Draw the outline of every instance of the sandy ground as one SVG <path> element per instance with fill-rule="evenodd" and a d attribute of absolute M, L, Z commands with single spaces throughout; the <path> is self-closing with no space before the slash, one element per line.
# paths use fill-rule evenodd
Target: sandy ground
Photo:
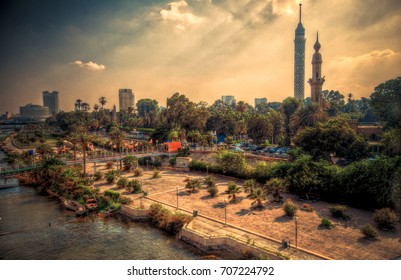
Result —
<path fill-rule="evenodd" d="M 193 225 L 194 228 L 209 234 L 225 234 L 238 235 L 249 239 L 250 234 L 224 226 L 225 219 L 228 224 L 279 240 L 285 239 L 290 240 L 291 244 L 295 245 L 295 220 L 284 215 L 283 206 L 274 202 L 266 201 L 262 210 L 253 209 L 251 205 L 253 200 L 247 198 L 245 193 L 238 194 L 236 203 L 228 203 L 225 215 L 224 201 L 229 199 L 225 192 L 228 181 L 235 181 L 239 186 L 243 185 L 243 181 L 216 176 L 219 195 L 212 199 L 204 188 L 189 195 L 186 189 L 184 179 L 188 178 L 204 178 L 207 174 L 199 173 L 185 173 L 173 170 L 161 170 L 159 179 L 152 179 L 153 170 L 146 171 L 146 166 L 142 177 L 136 177 L 141 181 L 143 190 L 147 192 L 149 198 L 140 199 L 141 194 L 129 194 L 124 190 L 119 190 L 115 184 L 109 184 L 104 181 L 96 182 L 95 186 L 101 190 L 112 189 L 119 191 L 133 199 L 133 205 L 137 207 L 142 203 L 146 206 L 154 202 L 149 199 L 154 199 L 175 206 L 177 202 L 177 187 L 178 189 L 178 203 L 179 207 L 189 211 L 197 210 L 199 214 L 218 220 L 220 223 L 213 222 L 207 219 L 199 217 L 195 218 Z M 391 259 L 401 255 L 401 228 L 399 224 L 394 232 L 379 231 L 380 239 L 376 241 L 365 240 L 360 232 L 359 227 L 367 223 L 373 223 L 372 216 L 373 212 L 365 210 L 351 208 L 346 212 L 352 218 L 346 221 L 333 219 L 328 211 L 334 204 L 319 201 L 311 204 L 314 212 L 298 211 L 298 246 L 327 257 L 335 259 Z M 322 218 L 327 218 L 333 221 L 335 227 L 331 230 L 318 228 Z M 298 201 L 296 196 L 289 194 L 283 194 L 284 199 L 290 198 L 301 207 L 305 202 Z M 282 246 L 274 243 L 269 244 L 277 250 Z M 132 173 L 122 173 L 129 178 L 134 178 Z M 301 254 L 294 258 L 311 258 Z M 96 170 L 106 171 L 104 165 Z M 261 239 L 255 236 L 253 240 Z"/>

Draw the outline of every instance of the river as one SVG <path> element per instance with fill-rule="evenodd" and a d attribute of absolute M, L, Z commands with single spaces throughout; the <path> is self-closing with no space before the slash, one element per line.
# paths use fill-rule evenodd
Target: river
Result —
<path fill-rule="evenodd" d="M 82 218 L 77 218 L 74 213 L 64 209 L 58 200 L 39 195 L 35 189 L 31 187 L 19 186 L 0 190 L 0 259 L 17 260 L 85 260 L 89 259 L 104 260 L 126 260 L 130 259 L 145 260 L 194 260 L 204 258 L 206 255 L 185 242 L 181 241 L 159 229 L 147 223 L 135 223 L 121 217 L 105 218 L 93 214 Z M 18 185 L 18 181 L 8 180 L 7 184 Z M 4 153 L 0 150 L 0 163 L 4 158 Z M 225 254 L 220 258 L 233 258 Z"/>
<path fill-rule="evenodd" d="M 59 202 L 48 197 L 38 195 L 35 189 L 27 187 L 17 187 L 0 190 L 0 259 L 47 260 L 62 259 L 66 260 L 105 259 L 173 260 L 178 259 L 202 259 L 202 254 L 191 246 L 146 223 L 136 223 L 127 221 L 121 217 L 117 218 L 103 218 L 94 214 L 83 218 L 77 218 L 74 213 L 63 209 Z"/>

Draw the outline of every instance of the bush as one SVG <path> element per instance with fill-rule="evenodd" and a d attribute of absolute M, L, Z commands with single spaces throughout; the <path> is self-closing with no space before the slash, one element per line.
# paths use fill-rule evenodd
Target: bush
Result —
<path fill-rule="evenodd" d="M 351 217 L 344 213 L 348 210 L 347 206 L 342 205 L 338 205 L 331 208 L 329 208 L 329 210 L 333 217 L 336 218 L 346 220 L 351 219 L 349 218 Z"/>
<path fill-rule="evenodd" d="M 374 226 L 370 224 L 364 224 L 360 229 L 361 233 L 365 236 L 366 239 L 377 239 L 379 237 L 379 233 L 378 232 Z"/>
<path fill-rule="evenodd" d="M 138 177 L 143 175 L 143 169 L 139 168 L 135 168 L 133 171 L 135 177 Z"/>
<path fill-rule="evenodd" d="M 109 170 L 105 175 L 106 181 L 109 183 L 114 183 L 116 179 L 120 176 L 120 172 L 117 170 Z"/>
<path fill-rule="evenodd" d="M 106 190 L 104 193 L 105 196 L 109 197 L 112 201 L 117 202 L 118 202 L 121 194 L 118 192 L 111 190 Z"/>
<path fill-rule="evenodd" d="M 175 167 L 176 165 L 176 157 L 175 156 L 169 159 L 169 164 L 171 167 Z"/>
<path fill-rule="evenodd" d="M 116 164 L 112 161 L 110 161 L 106 163 L 106 169 L 113 169 L 115 165 Z"/>
<path fill-rule="evenodd" d="M 160 178 L 161 177 L 160 172 L 161 171 L 154 171 L 153 176 L 152 174 L 152 178 L 157 179 L 155 178 Z"/>
<path fill-rule="evenodd" d="M 132 170 L 133 166 L 135 166 L 137 162 L 137 160 L 134 156 L 130 155 L 125 157 L 124 156 L 123 163 L 125 172 L 126 171 Z"/>
<path fill-rule="evenodd" d="M 296 214 L 297 209 L 298 211 L 298 206 L 292 201 L 293 200 L 287 199 L 284 204 L 283 209 L 284 207 L 284 211 L 287 216 L 292 217 Z"/>
<path fill-rule="evenodd" d="M 216 185 L 213 185 L 207 188 L 207 192 L 209 193 L 211 197 L 215 197 L 218 193 L 218 189 Z"/>
<path fill-rule="evenodd" d="M 320 226 L 321 227 L 325 228 L 330 229 L 334 227 L 332 223 L 329 219 L 323 218 L 322 218 Z"/>
<path fill-rule="evenodd" d="M 392 230 L 394 227 L 397 221 L 398 220 L 396 215 L 395 212 L 388 208 L 383 208 L 375 211 L 373 215 L 374 222 L 375 222 L 377 226 L 381 229 L 388 230 Z"/>
<path fill-rule="evenodd" d="M 209 187 L 215 186 L 216 181 L 215 177 L 211 176 L 207 176 L 204 180 L 204 184 L 208 185 L 206 186 Z"/>
<path fill-rule="evenodd" d="M 303 204 L 302 210 L 304 210 L 308 212 L 313 212 L 314 209 L 313 208 L 310 204 L 304 203 L 306 204 Z"/>
<path fill-rule="evenodd" d="M 128 186 L 129 180 L 129 179 L 125 177 L 121 177 L 117 182 L 118 189 L 119 188 L 126 188 Z"/>
<path fill-rule="evenodd" d="M 201 187 L 201 184 L 199 180 L 197 179 L 189 179 L 187 183 L 185 187 L 186 187 L 186 188 L 191 190 L 191 192 L 194 192 Z"/>
<path fill-rule="evenodd" d="M 189 223 L 193 219 L 192 216 L 178 212 L 172 212 L 167 209 L 160 204 L 155 203 L 150 206 L 149 211 L 149 216 L 150 222 L 157 226 L 166 230 L 167 232 L 175 234 L 180 230 L 185 223 Z"/>
<path fill-rule="evenodd" d="M 130 204 L 132 201 L 132 199 L 128 197 L 124 196 L 120 196 L 119 202 L 122 204 Z"/>
<path fill-rule="evenodd" d="M 140 184 L 139 180 L 135 179 L 134 179 L 130 181 L 129 181 L 126 188 L 129 192 L 134 193 L 138 193 L 142 192 L 141 184 Z"/>
<path fill-rule="evenodd" d="M 98 171 L 97 170 L 94 174 L 94 177 L 95 181 L 98 181 L 104 178 L 102 177 L 104 176 L 102 172 Z"/>

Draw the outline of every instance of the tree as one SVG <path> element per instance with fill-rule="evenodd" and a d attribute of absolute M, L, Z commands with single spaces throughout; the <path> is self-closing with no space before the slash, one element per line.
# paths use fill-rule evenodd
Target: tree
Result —
<path fill-rule="evenodd" d="M 244 172 L 247 166 L 245 159 L 245 157 L 243 154 L 235 153 L 228 151 L 223 151 L 214 156 L 216 160 L 218 166 L 222 167 L 223 172 L 228 172 L 230 176 L 231 175 L 237 175 L 240 173 Z"/>
<path fill-rule="evenodd" d="M 267 199 L 266 198 L 266 195 L 263 189 L 261 188 L 257 188 L 254 193 L 254 198 L 256 199 L 252 202 L 251 206 L 252 205 L 256 204 L 256 207 L 259 208 L 263 208 L 263 200 Z"/>
<path fill-rule="evenodd" d="M 384 153 L 390 156 L 392 156 L 401 155 L 401 128 L 394 128 L 386 131 L 382 136 L 382 142 L 384 150 Z"/>
<path fill-rule="evenodd" d="M 290 126 L 293 133 L 296 133 L 300 128 L 308 126 L 314 126 L 317 122 L 321 122 L 327 119 L 327 115 L 323 112 L 319 105 L 315 103 L 299 108 L 293 115 L 292 114 Z"/>
<path fill-rule="evenodd" d="M 374 111 L 382 120 L 386 121 L 388 126 L 393 127 L 397 126 L 401 128 L 401 77 L 397 77 L 396 79 L 389 80 L 375 87 L 374 91 L 371 95 L 370 104 Z"/>
<path fill-rule="evenodd" d="M 253 198 L 254 198 L 255 191 L 257 187 L 257 184 L 255 180 L 253 179 L 249 179 L 251 180 L 246 180 L 244 183 L 244 189 L 245 193 L 248 193 L 248 197 Z"/>
<path fill-rule="evenodd" d="M 190 179 L 187 183 L 185 187 L 191 190 L 192 193 L 196 192 L 194 191 L 201 188 L 201 182 L 197 179 Z"/>
<path fill-rule="evenodd" d="M 288 97 L 283 101 L 281 106 L 281 110 L 284 115 L 285 131 L 285 143 L 288 147 L 291 143 L 291 134 L 290 123 L 292 115 L 301 107 L 301 102 L 297 99 L 292 97 Z"/>
<path fill-rule="evenodd" d="M 324 123 L 319 123 L 312 127 L 307 127 L 298 132 L 294 140 L 295 145 L 302 148 L 305 151 L 312 155 L 315 160 L 321 158 L 331 162 L 331 155 L 333 154 L 338 157 L 342 157 L 353 161 L 368 157 L 368 143 L 361 136 L 357 136 L 355 132 L 350 128 L 346 119 L 340 118 L 336 118 Z"/>
<path fill-rule="evenodd" d="M 76 111 L 80 111 L 81 109 L 82 104 L 82 100 L 81 99 L 77 99 L 75 103 L 75 109 Z"/>
<path fill-rule="evenodd" d="M 146 99 L 142 99 L 138 100 L 137 105 L 138 114 L 144 121 L 145 128 L 146 127 L 153 127 L 157 118 L 159 111 L 158 101 L 147 98 Z"/>
<path fill-rule="evenodd" d="M 107 101 L 106 97 L 101 97 L 99 98 L 99 102 L 101 105 L 101 109 L 104 109 L 104 105 L 108 102 Z"/>
<path fill-rule="evenodd" d="M 240 193 L 241 192 L 241 188 L 239 186 L 232 182 L 230 182 L 229 184 L 228 182 L 228 187 L 226 191 L 227 194 L 229 194 L 228 198 L 235 202 L 236 200 L 236 194 Z"/>
<path fill-rule="evenodd" d="M 342 109 L 345 103 L 344 99 L 344 95 L 343 95 L 338 91 L 329 90 L 325 90 L 323 91 L 322 92 L 322 96 L 325 101 L 329 104 L 329 108 L 327 110 L 328 115 L 332 117 L 333 117 L 337 116 L 338 112 Z"/>

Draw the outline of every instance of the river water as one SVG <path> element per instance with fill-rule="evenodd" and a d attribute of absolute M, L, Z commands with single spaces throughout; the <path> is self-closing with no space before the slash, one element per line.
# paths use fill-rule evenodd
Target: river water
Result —
<path fill-rule="evenodd" d="M 178 259 L 202 259 L 202 254 L 191 246 L 146 223 L 137 223 L 126 221 L 122 218 L 104 218 L 94 215 L 81 218 L 77 218 L 74 213 L 63 209 L 59 202 L 47 197 L 38 195 L 35 189 L 27 187 L 18 187 L 0 190 L 0 259 L 47 260 L 62 259 L 66 260 L 105 259 L 173 260 Z"/>

